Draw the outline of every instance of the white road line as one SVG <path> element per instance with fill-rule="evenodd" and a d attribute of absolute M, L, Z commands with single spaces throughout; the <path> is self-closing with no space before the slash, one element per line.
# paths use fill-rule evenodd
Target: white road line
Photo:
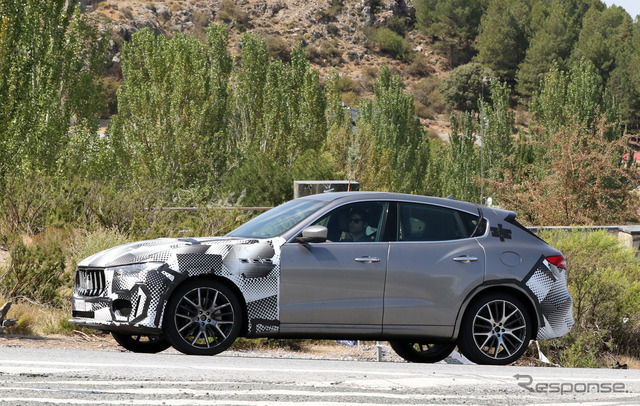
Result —
<path fill-rule="evenodd" d="M 12 403 L 23 404 L 27 402 L 38 403 L 63 404 L 74 404 L 85 405 L 89 404 L 106 405 L 158 405 L 179 406 L 202 405 L 223 405 L 246 406 L 300 406 L 300 401 L 265 401 L 261 400 L 255 401 L 227 400 L 198 400 L 194 399 L 182 400 L 160 400 L 156 401 L 144 400 L 97 400 L 75 399 L 37 398 L 5 398 L 0 400 L 0 404 L 7 402 Z M 304 402 L 304 406 L 345 405 L 344 399 L 335 401 Z M 474 406 L 483 404 L 466 403 L 454 404 L 448 403 L 449 406 Z M 388 403 L 366 403 L 367 406 L 389 406 Z M 414 404 L 394 404 L 394 406 L 417 406 Z M 361 403 L 351 403 L 354 405 L 364 405 Z"/>
<path fill-rule="evenodd" d="M 324 392 L 305 390 L 270 389 L 262 390 L 257 389 L 245 390 L 232 390 L 169 388 L 147 388 L 115 389 L 103 390 L 99 389 L 94 391 L 85 389 L 81 390 L 50 388 L 43 388 L 31 387 L 27 388 L 15 387 L 2 387 L 0 393 L 3 391 L 22 390 L 27 389 L 31 392 L 82 393 L 89 394 L 110 395 L 118 395 L 122 394 L 135 395 L 157 395 L 161 396 L 166 395 L 181 395 L 188 394 L 201 397 L 205 396 L 226 397 L 255 396 L 294 396 L 325 397 L 348 396 L 387 399 L 395 399 L 416 400 L 433 399 L 435 395 L 401 394 L 362 392 L 352 392 L 338 391 Z M 442 396 L 435 396 L 435 398 L 442 398 Z"/>
<path fill-rule="evenodd" d="M 231 371 L 273 372 L 294 372 L 289 368 L 285 368 L 269 367 L 265 368 L 249 367 L 231 367 L 216 365 L 197 365 L 183 366 L 151 364 L 139 364 L 133 365 L 126 363 L 106 363 L 102 364 L 92 363 L 72 362 L 50 361 L 33 361 L 11 360 L 0 360 L 0 364 L 20 365 L 49 366 L 88 367 L 95 370 L 97 368 L 126 368 L 127 370 L 136 369 L 150 369 L 155 370 L 160 369 L 177 370 L 175 369 L 194 370 Z M 315 374 L 322 373 L 356 374 L 388 376 L 423 376 L 419 373 L 391 372 L 381 372 L 366 370 L 336 369 L 296 369 L 295 373 L 311 373 Z"/>

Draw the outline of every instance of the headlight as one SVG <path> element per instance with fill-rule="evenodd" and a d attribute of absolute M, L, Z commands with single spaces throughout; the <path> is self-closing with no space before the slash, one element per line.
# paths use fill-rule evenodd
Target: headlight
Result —
<path fill-rule="evenodd" d="M 155 270 L 161 267 L 165 263 L 161 262 L 147 262 L 143 263 L 140 263 L 107 268 L 109 270 L 113 271 L 115 275 L 130 275 L 152 270 Z"/>

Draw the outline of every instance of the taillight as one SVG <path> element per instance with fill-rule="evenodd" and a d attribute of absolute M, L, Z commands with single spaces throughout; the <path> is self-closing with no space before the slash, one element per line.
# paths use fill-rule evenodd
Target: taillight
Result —
<path fill-rule="evenodd" d="M 550 263 L 561 269 L 567 270 L 567 266 L 566 259 L 562 256 L 549 256 L 551 257 L 546 257 L 546 260 Z"/>

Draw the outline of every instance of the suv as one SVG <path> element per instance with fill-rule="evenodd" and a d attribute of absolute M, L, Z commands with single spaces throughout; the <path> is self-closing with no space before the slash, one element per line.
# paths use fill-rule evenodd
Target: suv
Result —
<path fill-rule="evenodd" d="M 411 362 L 437 362 L 448 356 L 456 346 L 471 361 L 483 364 L 508 364 L 522 356 L 531 339 L 545 339 L 564 336 L 573 325 L 571 297 L 567 289 L 565 260 L 561 253 L 519 224 L 513 212 L 442 198 L 375 192 L 324 193 L 289 201 L 254 218 L 223 237 L 160 239 L 125 244 L 96 254 L 78 263 L 72 306 L 72 323 L 111 332 L 116 341 L 133 352 L 159 352 L 171 346 L 186 354 L 215 355 L 227 349 L 238 336 L 252 337 L 387 340 L 398 354 Z"/>

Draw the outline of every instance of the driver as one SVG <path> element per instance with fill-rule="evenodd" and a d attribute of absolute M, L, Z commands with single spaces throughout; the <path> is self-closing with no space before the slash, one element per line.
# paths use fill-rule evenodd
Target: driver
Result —
<path fill-rule="evenodd" d="M 344 234 L 340 241 L 349 242 L 370 242 L 374 240 L 374 235 L 367 235 L 366 232 L 368 224 L 368 220 L 367 216 L 365 212 L 357 209 L 350 211 L 348 227 L 348 232 Z"/>

